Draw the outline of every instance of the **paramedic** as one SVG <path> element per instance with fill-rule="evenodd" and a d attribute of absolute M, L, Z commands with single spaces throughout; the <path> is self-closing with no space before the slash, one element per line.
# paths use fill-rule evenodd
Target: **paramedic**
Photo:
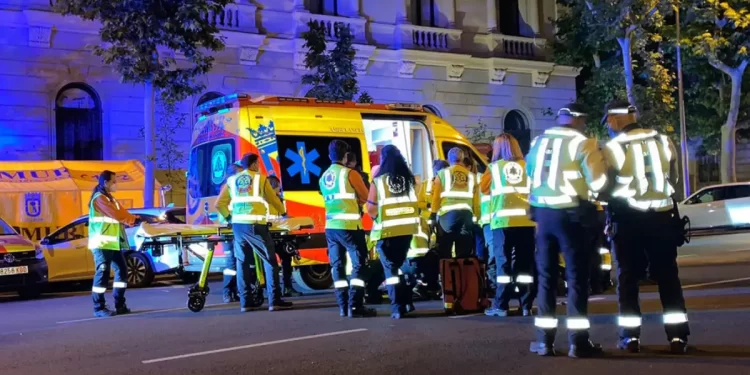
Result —
<path fill-rule="evenodd" d="M 239 302 L 239 296 L 237 290 L 236 273 L 236 260 L 235 255 L 236 251 L 233 249 L 225 252 L 226 258 L 226 266 L 223 272 L 223 303 Z M 230 176 L 234 175 L 243 171 L 241 161 L 237 161 L 230 166 L 229 175 Z M 229 208 L 231 212 L 231 204 Z"/>
<path fill-rule="evenodd" d="M 285 297 L 297 297 L 302 295 L 292 288 L 292 277 L 293 271 L 292 262 L 295 254 L 287 252 L 286 249 L 278 249 L 277 254 L 281 260 L 282 278 L 282 286 L 283 284 L 282 295 Z M 281 190 L 281 182 L 277 176 L 271 175 L 273 176 L 268 176 L 269 183 L 279 198 L 282 202 L 282 206 L 284 203 L 283 196 Z M 272 206 L 269 209 L 269 219 L 278 220 L 282 218 L 279 212 Z"/>

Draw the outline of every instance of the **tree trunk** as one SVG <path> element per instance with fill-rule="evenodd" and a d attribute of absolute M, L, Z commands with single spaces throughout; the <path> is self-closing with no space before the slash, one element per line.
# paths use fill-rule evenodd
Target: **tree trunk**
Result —
<path fill-rule="evenodd" d="M 144 207 L 154 207 L 155 180 L 156 162 L 155 137 L 154 116 L 154 106 L 155 98 L 153 84 L 147 81 L 144 85 L 144 126 L 145 154 L 144 163 L 145 169 L 143 199 Z"/>
<path fill-rule="evenodd" d="M 730 104 L 726 122 L 721 129 L 721 140 L 722 144 L 721 161 L 721 179 L 722 183 L 727 183 L 736 182 L 735 163 L 736 141 L 735 137 L 741 97 L 742 81 L 744 69 L 736 69 L 731 72 L 731 89 Z"/>
<path fill-rule="evenodd" d="M 623 59 L 623 64 L 627 97 L 629 103 L 636 108 L 637 115 L 640 116 L 640 111 L 637 105 L 634 89 L 634 78 L 632 57 L 630 33 L 626 33 L 626 37 L 617 39 L 622 51 Z"/>

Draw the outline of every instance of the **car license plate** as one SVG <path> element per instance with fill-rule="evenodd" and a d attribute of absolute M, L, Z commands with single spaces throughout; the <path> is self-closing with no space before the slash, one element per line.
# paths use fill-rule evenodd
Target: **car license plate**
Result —
<path fill-rule="evenodd" d="M 22 274 L 27 274 L 28 272 L 28 266 L 20 266 L 18 267 L 14 267 L 0 268 L 0 276 L 4 276 Z"/>

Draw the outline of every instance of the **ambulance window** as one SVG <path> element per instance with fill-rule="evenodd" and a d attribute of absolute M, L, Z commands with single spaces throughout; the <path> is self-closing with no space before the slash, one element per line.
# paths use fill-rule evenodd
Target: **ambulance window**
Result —
<path fill-rule="evenodd" d="M 428 132 L 423 120 L 424 116 L 402 116 L 367 114 L 363 114 L 363 126 L 367 143 L 367 148 L 372 164 L 377 164 L 380 150 L 387 145 L 394 145 L 399 149 L 414 173 L 422 182 L 432 177 L 431 164 L 433 159 Z"/>
<path fill-rule="evenodd" d="M 218 195 L 222 186 L 229 174 L 231 164 L 234 162 L 235 148 L 234 140 L 230 139 L 225 139 L 206 143 L 194 147 L 191 153 L 189 162 L 188 183 L 188 190 L 191 198 L 196 199 Z"/>
<path fill-rule="evenodd" d="M 486 165 L 483 158 L 482 158 L 471 149 L 465 145 L 452 142 L 447 142 L 443 141 L 441 145 L 443 153 L 447 159 L 448 152 L 453 148 L 458 147 L 462 149 L 469 154 L 472 160 L 477 166 L 477 171 L 480 173 L 484 173 L 486 169 Z"/>
<path fill-rule="evenodd" d="M 349 137 L 292 136 L 288 135 L 277 135 L 278 159 L 280 164 L 282 188 L 283 191 L 319 191 L 319 178 L 331 164 L 328 153 L 328 145 L 335 139 L 343 140 L 348 143 L 352 152 L 356 154 L 360 166 L 363 159 L 360 139 Z"/>

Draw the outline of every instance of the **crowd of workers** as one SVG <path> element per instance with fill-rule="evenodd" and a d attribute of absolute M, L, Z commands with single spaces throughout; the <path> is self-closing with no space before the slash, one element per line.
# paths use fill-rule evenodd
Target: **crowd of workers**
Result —
<path fill-rule="evenodd" d="M 689 330 L 676 262 L 676 248 L 682 244 L 682 227 L 672 196 L 678 174 L 675 161 L 676 151 L 668 137 L 637 125 L 634 108 L 626 102 L 614 102 L 607 106 L 605 118 L 612 138 L 603 146 L 584 135 L 586 114 L 575 103 L 557 111 L 557 125 L 534 139 L 525 161 L 517 141 L 509 134 L 500 134 L 493 143 L 492 161 L 483 175 L 478 174 L 461 148 L 450 149 L 446 161 L 434 161 L 434 179 L 419 183 L 398 148 L 389 144 L 380 150 L 380 164 L 372 169 L 372 180 L 353 169 L 357 163 L 346 142 L 334 139 L 328 149 L 331 166 L 320 176 L 319 187 L 325 202 L 327 248 L 341 317 L 373 317 L 377 311 L 365 306 L 365 295 L 384 281 L 391 304 L 391 318 L 400 319 L 414 310 L 413 292 L 426 295 L 440 288 L 438 259 L 478 257 L 490 265 L 488 272 L 496 288 L 487 316 L 509 316 L 511 299 L 520 299 L 520 315 L 531 315 L 535 297 L 538 308 L 534 323 L 538 335 L 529 350 L 543 356 L 555 355 L 554 342 L 558 324 L 555 311 L 560 253 L 564 261 L 568 295 L 566 324 L 569 336 L 569 357 L 589 357 L 601 353 L 601 346 L 589 340 L 588 300 L 593 261 L 599 254 L 598 242 L 605 234 L 617 261 L 618 322 L 620 339 L 617 348 L 639 352 L 641 317 L 638 296 L 638 282 L 648 276 L 657 282 L 664 311 L 663 320 L 672 352 L 685 353 Z M 250 311 L 249 294 L 255 282 L 253 251 L 261 258 L 265 271 L 270 312 L 293 307 L 281 297 L 291 295 L 291 259 L 282 261 L 284 289 L 280 288 L 278 259 L 266 224 L 270 215 L 285 216 L 277 179 L 259 174 L 258 156 L 250 153 L 242 158 L 236 174 L 228 178 L 216 202 L 216 210 L 233 226 L 236 264 L 225 271 L 225 301 L 239 300 L 242 311 Z M 110 316 L 102 295 L 107 285 L 110 263 L 115 267 L 116 313 L 126 313 L 121 261 L 108 250 L 119 250 L 125 234 L 120 223 L 133 224 L 134 217 L 126 215 L 112 196 L 113 176 L 103 173 L 91 203 L 90 244 L 98 266 L 93 293 L 97 316 Z M 365 213 L 374 219 L 369 241 L 376 251 L 368 251 L 368 238 L 361 223 Z M 382 267 L 382 279 L 375 277 L 376 257 Z M 431 232 L 437 232 L 437 245 L 430 249 Z M 236 275 L 236 291 L 229 280 Z M 606 211 L 606 226 L 600 219 Z"/>

